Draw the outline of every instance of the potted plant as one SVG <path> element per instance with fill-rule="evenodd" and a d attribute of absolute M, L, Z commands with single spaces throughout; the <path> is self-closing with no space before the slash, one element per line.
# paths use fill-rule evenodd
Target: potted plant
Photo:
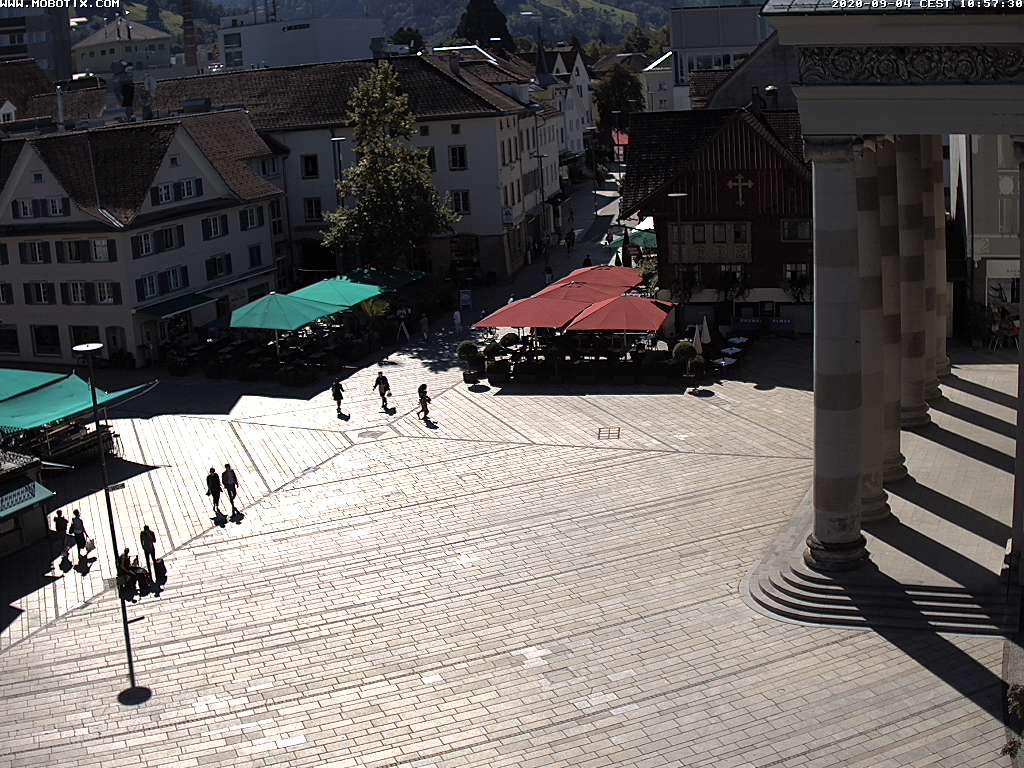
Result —
<path fill-rule="evenodd" d="M 482 367 L 483 359 L 479 347 L 471 341 L 466 341 L 461 342 L 456 351 L 457 358 L 462 361 L 464 366 L 463 378 L 465 383 L 470 384 L 475 384 L 479 382 L 480 376 L 483 372 Z"/>
<path fill-rule="evenodd" d="M 703 356 L 696 355 L 689 360 L 687 368 L 688 373 L 694 383 L 697 384 L 702 380 L 706 372 L 706 362 Z"/>
<path fill-rule="evenodd" d="M 502 336 L 499 342 L 500 346 L 506 349 L 510 349 L 517 346 L 522 342 L 518 334 L 511 332 Z"/>

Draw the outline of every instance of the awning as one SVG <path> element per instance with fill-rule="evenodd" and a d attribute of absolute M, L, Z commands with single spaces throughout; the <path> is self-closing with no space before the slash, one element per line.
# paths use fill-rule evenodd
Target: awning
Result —
<path fill-rule="evenodd" d="M 630 268 L 610 266 L 594 266 L 577 269 L 566 276 L 554 284 L 563 284 L 574 282 L 596 285 L 613 286 L 627 290 L 637 286 L 643 281 L 640 272 Z"/>
<path fill-rule="evenodd" d="M 344 278 L 336 277 L 326 279 L 292 292 L 291 296 L 338 306 L 339 310 L 346 309 L 378 296 L 387 290 L 381 286 L 354 282 Z"/>
<path fill-rule="evenodd" d="M 69 374 L 54 382 L 9 398 L 0 402 L 0 432 L 12 433 L 25 431 L 90 412 L 92 408 L 92 397 L 89 383 L 73 374 Z M 153 382 L 113 392 L 96 389 L 98 407 L 108 407 L 122 403 L 151 389 L 157 382 Z"/>
<path fill-rule="evenodd" d="M 54 492 L 34 481 L 22 479 L 0 486 L 0 520 L 11 516 L 26 508 L 44 501 L 55 496 Z"/>
<path fill-rule="evenodd" d="M 561 328 L 589 306 L 589 302 L 572 301 L 541 296 L 534 296 L 506 305 L 473 325 L 477 328 Z"/>
<path fill-rule="evenodd" d="M 0 368 L 0 401 L 4 400 L 64 378 L 66 374 L 58 373 L 48 373 L 16 369 Z"/>
<path fill-rule="evenodd" d="M 285 331 L 293 331 L 310 324 L 321 318 L 340 312 L 343 308 L 333 305 L 284 294 L 278 294 L 273 292 L 233 311 L 230 324 L 232 328 L 248 328 Z"/>
<path fill-rule="evenodd" d="M 617 296 L 592 305 L 578 316 L 566 329 L 567 331 L 646 332 L 655 332 L 660 329 L 673 305 L 668 302 L 661 302 L 641 297 L 631 296 Z"/>
<path fill-rule="evenodd" d="M 175 316 L 189 311 L 195 308 L 217 302 L 215 298 L 201 293 L 193 293 L 138 308 L 137 313 L 164 319 L 168 319 Z"/>

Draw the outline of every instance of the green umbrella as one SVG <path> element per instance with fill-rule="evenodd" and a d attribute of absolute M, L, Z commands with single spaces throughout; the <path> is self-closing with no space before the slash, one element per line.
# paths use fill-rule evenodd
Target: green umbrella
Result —
<path fill-rule="evenodd" d="M 629 233 L 629 241 L 631 245 L 639 246 L 645 250 L 656 250 L 658 246 L 655 232 L 652 230 L 635 230 Z M 623 246 L 625 238 L 620 238 L 610 243 L 607 247 L 617 249 Z"/>
<path fill-rule="evenodd" d="M 278 331 L 292 331 L 305 326 L 323 317 L 340 312 L 342 308 L 334 305 L 272 292 L 232 312 L 230 326 L 234 328 L 250 328 L 274 330 L 275 351 L 279 354 Z"/>
<path fill-rule="evenodd" d="M 326 303 L 342 308 L 354 306 L 368 299 L 373 298 L 388 290 L 379 286 L 349 281 L 345 278 L 336 277 L 323 280 L 292 292 L 290 296 L 312 301 Z"/>

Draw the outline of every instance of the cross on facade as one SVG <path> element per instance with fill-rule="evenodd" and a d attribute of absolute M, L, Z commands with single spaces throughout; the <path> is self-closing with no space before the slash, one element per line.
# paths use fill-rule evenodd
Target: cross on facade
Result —
<path fill-rule="evenodd" d="M 743 192 L 744 188 L 751 189 L 754 185 L 751 180 L 745 180 L 743 174 L 739 174 L 733 179 L 728 181 L 727 186 L 731 189 L 738 189 L 738 194 L 737 205 L 742 208 L 745 204 L 743 197 Z"/>

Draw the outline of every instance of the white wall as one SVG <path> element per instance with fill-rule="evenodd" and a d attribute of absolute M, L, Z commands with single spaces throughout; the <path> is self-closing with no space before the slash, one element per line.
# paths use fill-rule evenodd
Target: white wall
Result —
<path fill-rule="evenodd" d="M 221 61 L 228 68 L 272 67 L 371 58 L 371 39 L 384 37 L 383 22 L 377 18 L 329 18 L 286 20 L 260 24 L 223 28 L 217 31 Z M 233 60 L 229 53 L 241 49 L 241 62 Z M 234 40 L 233 35 L 238 35 L 241 45 L 240 49 L 229 44 Z"/>

